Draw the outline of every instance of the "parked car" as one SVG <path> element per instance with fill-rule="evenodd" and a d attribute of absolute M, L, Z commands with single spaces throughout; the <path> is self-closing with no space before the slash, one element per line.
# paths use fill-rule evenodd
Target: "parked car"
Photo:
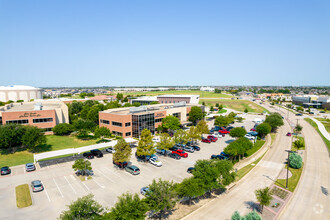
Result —
<path fill-rule="evenodd" d="M 256 131 L 256 129 L 255 128 L 251 128 L 250 131 Z"/>
<path fill-rule="evenodd" d="M 177 160 L 182 159 L 180 158 L 182 157 L 177 154 L 172 153 L 168 154 L 168 156 Z"/>
<path fill-rule="evenodd" d="M 302 116 L 302 113 L 297 113 L 296 116 Z"/>
<path fill-rule="evenodd" d="M 195 149 L 189 146 L 186 146 L 181 149 L 190 153 L 194 153 L 195 150 L 193 150 Z"/>
<path fill-rule="evenodd" d="M 184 151 L 180 149 L 176 151 L 172 151 L 173 154 L 176 154 L 182 157 L 187 158 L 188 157 L 188 153 L 187 153 Z"/>
<path fill-rule="evenodd" d="M 222 130 L 217 131 L 221 134 L 229 134 L 230 132 L 231 131 L 223 130 Z"/>
<path fill-rule="evenodd" d="M 227 160 L 228 158 L 224 156 L 220 155 L 211 155 L 211 159 L 216 159 L 223 160 Z"/>
<path fill-rule="evenodd" d="M 25 163 L 25 168 L 27 172 L 34 171 L 36 170 L 35 165 L 32 163 L 27 163 L 26 165 Z"/>
<path fill-rule="evenodd" d="M 285 135 L 288 136 L 289 136 L 289 137 L 293 135 L 291 134 L 293 133 L 289 132 Z"/>
<path fill-rule="evenodd" d="M 161 155 L 166 155 L 166 150 L 164 149 L 156 149 L 156 153 L 160 154 Z"/>
<path fill-rule="evenodd" d="M 125 170 L 130 173 L 134 175 L 136 175 L 140 174 L 140 169 L 137 167 L 133 165 L 132 165 L 125 167 Z"/>
<path fill-rule="evenodd" d="M 116 152 L 114 148 L 110 147 L 105 149 L 107 150 L 106 151 L 110 153 L 115 153 Z"/>
<path fill-rule="evenodd" d="M 200 151 L 200 147 L 195 145 L 191 146 L 195 151 Z"/>
<path fill-rule="evenodd" d="M 325 113 L 325 111 L 319 111 L 319 113 Z"/>
<path fill-rule="evenodd" d="M 309 114 L 314 114 L 314 112 L 309 112 Z"/>
<path fill-rule="evenodd" d="M 3 167 L 1 169 L 1 175 L 4 175 L 11 174 L 11 169 L 7 166 Z"/>
<path fill-rule="evenodd" d="M 149 188 L 147 187 L 142 187 L 140 191 L 141 194 L 145 196 L 149 190 Z"/>
<path fill-rule="evenodd" d="M 94 157 L 94 155 L 90 152 L 85 152 L 84 154 L 83 152 L 83 157 L 87 158 L 88 159 L 93 159 Z"/>
<path fill-rule="evenodd" d="M 103 157 L 103 153 L 98 149 L 94 149 L 90 151 L 92 152 L 91 153 L 98 158 Z"/>
<path fill-rule="evenodd" d="M 82 170 L 78 170 L 74 173 L 78 176 L 90 176 L 94 175 L 94 174 L 92 170 L 84 169 Z"/>
<path fill-rule="evenodd" d="M 249 134 L 246 134 L 244 137 L 250 140 L 254 140 L 255 138 L 255 137 Z"/>
<path fill-rule="evenodd" d="M 223 152 L 221 152 L 220 155 L 225 157 L 228 158 L 229 158 L 229 155 Z"/>
<path fill-rule="evenodd" d="M 192 173 L 192 171 L 196 168 L 192 167 L 189 167 L 187 170 L 188 173 Z"/>
<path fill-rule="evenodd" d="M 40 180 L 35 180 L 31 182 L 31 187 L 33 192 L 37 192 L 45 190 L 44 189 L 43 185 Z"/>
<path fill-rule="evenodd" d="M 178 150 L 179 148 L 176 146 L 172 146 L 174 147 L 169 148 L 169 150 L 174 151 Z"/>
<path fill-rule="evenodd" d="M 229 131 L 235 127 L 232 126 L 230 126 L 225 128 L 227 129 L 225 130 Z"/>
<path fill-rule="evenodd" d="M 122 169 L 128 166 L 128 162 L 124 161 L 126 162 L 117 162 L 113 161 L 113 164 Z"/>
<path fill-rule="evenodd" d="M 259 133 L 255 131 L 251 131 L 246 134 L 249 134 L 253 136 L 257 136 L 258 134 Z"/>
<path fill-rule="evenodd" d="M 207 138 L 213 142 L 215 142 L 219 139 L 218 138 L 212 135 L 209 135 Z"/>
<path fill-rule="evenodd" d="M 204 138 L 203 137 L 201 141 L 205 143 L 211 143 L 211 140 Z"/>
<path fill-rule="evenodd" d="M 149 159 L 149 163 L 150 163 L 158 167 L 162 166 L 162 162 L 157 159 L 153 158 L 151 158 Z"/>

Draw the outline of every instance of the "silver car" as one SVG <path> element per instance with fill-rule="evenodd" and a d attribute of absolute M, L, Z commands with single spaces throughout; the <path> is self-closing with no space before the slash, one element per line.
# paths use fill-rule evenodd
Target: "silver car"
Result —
<path fill-rule="evenodd" d="M 136 175 L 140 174 L 140 169 L 137 167 L 133 165 L 129 166 L 128 165 L 125 169 L 126 171 L 134 175 Z"/>
<path fill-rule="evenodd" d="M 27 172 L 34 171 L 36 170 L 35 165 L 32 163 L 27 163 L 25 166 L 25 168 Z"/>
<path fill-rule="evenodd" d="M 36 181 L 32 181 L 31 184 L 32 191 L 35 192 L 43 191 L 44 189 L 43 185 L 40 180 L 34 180 Z"/>
<path fill-rule="evenodd" d="M 115 148 L 110 147 L 105 149 L 107 150 L 106 151 L 110 153 L 114 153 L 117 152 L 113 149 Z"/>
<path fill-rule="evenodd" d="M 149 188 L 147 187 L 142 187 L 140 191 L 142 195 L 146 195 L 147 191 L 149 191 Z"/>

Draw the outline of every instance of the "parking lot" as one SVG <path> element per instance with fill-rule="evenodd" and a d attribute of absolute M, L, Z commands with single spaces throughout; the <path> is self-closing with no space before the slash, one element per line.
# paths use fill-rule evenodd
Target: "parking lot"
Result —
<path fill-rule="evenodd" d="M 212 154 L 219 154 L 229 142 L 233 140 L 228 134 L 214 143 L 199 143 L 201 150 L 189 154 L 188 158 L 182 158 L 178 160 L 163 156 L 159 156 L 160 161 L 163 163 L 163 167 L 156 167 L 149 163 L 142 162 L 138 162 L 135 156 L 136 147 L 132 152 L 131 163 L 139 167 L 142 172 L 138 175 L 134 176 L 125 171 L 120 169 L 113 165 L 112 160 L 112 154 L 104 153 L 104 158 L 96 158 L 91 160 L 94 176 L 91 180 L 82 181 L 75 175 L 72 167 L 73 161 L 66 161 L 62 163 L 55 163 L 45 164 L 41 168 L 38 166 L 36 171 L 27 173 L 23 166 L 12 168 L 12 174 L 7 176 L 0 176 L 0 205 L 2 209 L 0 219 L 24 219 L 27 215 L 31 218 L 48 219 L 56 219 L 63 210 L 66 209 L 66 205 L 80 197 L 91 193 L 95 195 L 95 199 L 103 205 L 107 207 L 111 207 L 115 204 L 117 197 L 126 192 L 139 193 L 141 188 L 151 183 L 153 179 L 161 178 L 178 182 L 191 175 L 187 173 L 187 169 L 195 164 L 198 159 L 209 159 Z M 33 202 L 32 206 L 21 209 L 16 208 L 15 191 L 15 187 L 21 184 L 29 184 L 36 179 L 41 180 L 44 186 L 44 191 L 35 193 L 31 193 Z M 249 130 L 254 124 L 251 119 L 234 126 L 244 126 Z"/>

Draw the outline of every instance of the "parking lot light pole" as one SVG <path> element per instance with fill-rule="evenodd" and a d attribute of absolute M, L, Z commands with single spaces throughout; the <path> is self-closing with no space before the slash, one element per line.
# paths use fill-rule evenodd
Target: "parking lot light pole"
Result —
<path fill-rule="evenodd" d="M 286 184 L 286 188 L 288 188 L 288 181 L 289 167 L 290 161 L 289 157 L 290 153 L 294 152 L 290 150 L 286 150 L 284 151 L 288 152 L 288 158 L 287 162 L 288 160 L 287 167 L 287 173 Z"/>

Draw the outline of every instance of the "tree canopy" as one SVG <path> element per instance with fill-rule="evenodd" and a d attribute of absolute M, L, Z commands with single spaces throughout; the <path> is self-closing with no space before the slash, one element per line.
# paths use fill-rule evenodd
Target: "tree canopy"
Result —
<path fill-rule="evenodd" d="M 47 140 L 42 129 L 39 128 L 34 126 L 25 126 L 25 132 L 23 136 L 22 137 L 22 144 L 28 148 L 29 150 L 34 151 L 38 145 L 45 144 L 47 143 Z"/>
<path fill-rule="evenodd" d="M 72 167 L 75 171 L 80 170 L 86 169 L 88 170 L 92 170 L 91 163 L 89 160 L 81 159 L 77 159 L 72 166 Z"/>
<path fill-rule="evenodd" d="M 261 137 L 263 138 L 264 137 L 271 132 L 272 127 L 267 123 L 266 122 L 259 124 L 256 128 L 256 130 L 260 136 Z"/>
<path fill-rule="evenodd" d="M 189 113 L 189 117 L 188 120 L 194 123 L 195 125 L 198 120 L 202 120 L 204 116 L 204 114 L 201 108 L 197 106 L 193 106 L 192 108 L 191 106 L 191 109 Z"/>
<path fill-rule="evenodd" d="M 55 135 L 61 136 L 64 135 L 68 135 L 75 130 L 74 129 L 74 128 L 72 124 L 65 123 L 61 123 L 53 127 L 52 131 L 53 131 Z"/>
<path fill-rule="evenodd" d="M 166 133 L 162 133 L 161 135 L 160 133 L 160 141 L 157 146 L 158 149 L 163 150 L 167 150 L 173 146 L 174 145 L 174 141 L 170 136 L 170 135 Z"/>
<path fill-rule="evenodd" d="M 100 137 L 104 138 L 105 137 L 110 137 L 111 135 L 111 134 L 110 130 L 106 127 L 97 127 L 95 130 L 94 135 L 99 138 Z"/>
<path fill-rule="evenodd" d="M 189 201 L 189 204 L 191 204 L 191 202 L 192 198 L 204 195 L 205 191 L 204 192 L 202 181 L 199 179 L 192 177 L 188 178 L 185 178 L 181 183 L 177 184 L 176 190 L 179 197 L 188 197 Z"/>
<path fill-rule="evenodd" d="M 295 169 L 300 169 L 302 166 L 302 157 L 299 155 L 295 153 L 290 153 L 289 155 L 290 167 L 294 168 Z"/>
<path fill-rule="evenodd" d="M 278 127 L 283 125 L 284 123 L 282 117 L 279 113 L 275 112 L 277 113 L 272 113 L 266 117 L 266 118 L 265 122 L 269 124 L 272 128 L 272 129 L 276 129 Z"/>
<path fill-rule="evenodd" d="M 142 130 L 140 138 L 138 144 L 137 150 L 136 152 L 137 156 L 145 156 L 154 154 L 156 151 L 154 147 L 154 143 L 152 139 L 152 136 L 150 130 L 146 129 Z"/>
<path fill-rule="evenodd" d="M 187 131 L 188 138 L 192 140 L 193 141 L 197 139 L 200 139 L 201 138 L 201 134 L 198 128 L 199 127 L 194 126 L 191 126 L 188 132 Z"/>
<path fill-rule="evenodd" d="M 269 187 L 267 187 L 263 189 L 259 189 L 255 191 L 255 194 L 257 199 L 261 206 L 262 207 L 261 212 L 262 214 L 263 208 L 266 204 L 267 207 L 270 203 L 272 199 L 272 192 L 271 192 Z"/>
<path fill-rule="evenodd" d="M 202 120 L 198 122 L 197 127 L 198 130 L 200 134 L 208 134 L 209 132 L 208 126 L 205 120 Z"/>
<path fill-rule="evenodd" d="M 173 137 L 175 142 L 175 143 L 186 144 L 188 142 L 189 138 L 188 133 L 181 129 L 179 130 L 177 130 L 174 135 Z"/>
<path fill-rule="evenodd" d="M 237 137 L 235 138 L 240 137 L 244 137 L 247 133 L 245 129 L 246 128 L 239 127 L 237 127 L 230 130 L 230 136 L 233 137 Z"/>
<path fill-rule="evenodd" d="M 180 129 L 180 121 L 177 117 L 170 115 L 162 119 L 162 126 L 166 131 L 170 129 L 171 130 L 176 130 Z"/>
<path fill-rule="evenodd" d="M 116 151 L 113 155 L 113 160 L 116 162 L 122 162 L 129 161 L 131 157 L 131 154 L 132 150 L 129 144 L 123 139 L 119 139 L 117 143 L 114 147 L 115 151 Z"/>
<path fill-rule="evenodd" d="M 221 115 L 217 117 L 216 118 L 214 124 L 215 125 L 220 126 L 218 127 L 228 126 L 230 122 L 231 122 L 227 116 L 223 116 Z"/>

